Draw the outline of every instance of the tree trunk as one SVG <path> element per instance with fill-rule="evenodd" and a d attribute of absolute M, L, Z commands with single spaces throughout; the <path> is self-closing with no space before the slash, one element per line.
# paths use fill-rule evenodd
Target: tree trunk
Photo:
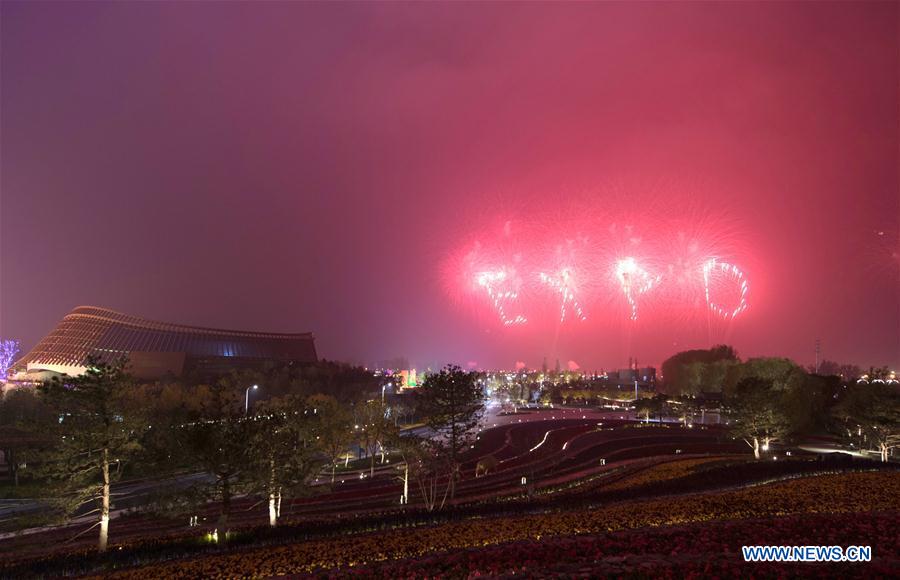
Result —
<path fill-rule="evenodd" d="M 451 465 L 450 477 L 448 486 L 449 496 L 452 501 L 455 497 L 456 479 L 459 467 L 454 461 Z"/>
<path fill-rule="evenodd" d="M 219 519 L 218 520 L 218 525 L 224 534 L 230 512 L 231 497 L 230 480 L 229 476 L 222 478 L 222 499 Z"/>
<path fill-rule="evenodd" d="M 107 548 L 108 542 L 109 515 L 110 505 L 110 485 L 109 462 L 109 453 L 107 448 L 104 448 L 102 452 L 101 466 L 103 479 L 100 518 L 100 530 L 98 548 L 99 552 L 105 552 Z"/>
<path fill-rule="evenodd" d="M 455 484 L 457 465 L 456 461 L 457 457 L 457 443 L 458 439 L 457 426 L 454 415 L 454 421 L 451 427 L 451 435 L 450 464 L 451 469 L 450 471 L 449 494 L 451 500 L 455 499 Z"/>
<path fill-rule="evenodd" d="M 282 494 L 282 489 L 280 486 L 278 489 L 277 495 L 276 514 L 279 519 L 281 514 Z"/>
<path fill-rule="evenodd" d="M 409 467 L 407 463 L 404 468 L 403 491 L 403 499 L 402 503 L 405 505 L 408 504 L 408 487 L 409 471 Z"/>
<path fill-rule="evenodd" d="M 436 501 L 436 477 L 430 477 L 426 478 L 421 476 L 417 478 L 424 505 L 429 513 L 434 510 Z"/>
<path fill-rule="evenodd" d="M 886 443 L 881 443 L 880 446 L 880 451 L 881 461 L 883 462 L 887 462 L 888 460 L 888 447 Z"/>
<path fill-rule="evenodd" d="M 331 483 L 333 484 L 335 480 L 335 477 L 336 463 L 333 462 L 332 469 L 331 479 Z"/>
<path fill-rule="evenodd" d="M 269 495 L 269 521 L 270 527 L 276 527 L 277 523 L 276 498 L 276 494 L 272 490 Z"/>
<path fill-rule="evenodd" d="M 274 460 L 270 460 L 270 474 L 268 490 L 269 488 L 269 522 L 271 527 L 275 527 L 277 523 L 276 494 L 275 485 L 275 464 Z"/>
<path fill-rule="evenodd" d="M 19 482 L 18 463 L 18 459 L 14 450 L 10 449 L 5 452 L 5 456 L 8 466 L 8 470 L 14 481 L 14 486 L 18 487 Z"/>
<path fill-rule="evenodd" d="M 757 437 L 753 437 L 753 444 L 754 456 L 756 460 L 760 460 L 760 448 L 759 441 Z"/>

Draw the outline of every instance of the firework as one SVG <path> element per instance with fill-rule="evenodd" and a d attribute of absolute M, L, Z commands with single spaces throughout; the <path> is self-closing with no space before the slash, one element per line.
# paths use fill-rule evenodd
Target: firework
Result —
<path fill-rule="evenodd" d="M 585 321 L 586 317 L 581 306 L 575 296 L 575 292 L 573 286 L 573 276 L 569 269 L 564 268 L 555 274 L 551 275 L 541 272 L 538 276 L 540 281 L 554 290 L 561 296 L 560 313 L 560 322 L 564 322 L 567 317 L 567 305 L 571 305 L 571 310 L 575 318 L 581 321 Z"/>
<path fill-rule="evenodd" d="M 486 292 L 494 308 L 502 323 L 507 326 L 524 324 L 528 320 L 521 315 L 509 316 L 507 307 L 512 305 L 518 298 L 519 293 L 518 288 L 519 284 L 513 269 L 501 269 L 500 270 L 481 272 L 476 275 L 476 284 Z"/>
<path fill-rule="evenodd" d="M 707 307 L 716 315 L 726 320 L 733 319 L 748 308 L 747 296 L 749 288 L 743 273 L 738 267 L 732 264 L 712 258 L 704 263 L 702 271 Z M 714 300 L 712 296 L 717 290 L 723 290 L 728 285 L 737 289 L 738 298 L 736 303 L 733 307 L 724 305 L 720 302 Z"/>
<path fill-rule="evenodd" d="M 637 298 L 652 289 L 660 280 L 659 276 L 653 276 L 638 265 L 635 259 L 631 257 L 618 260 L 615 269 L 616 277 L 620 284 L 631 310 L 630 320 L 636 320 L 638 311 Z"/>
<path fill-rule="evenodd" d="M 711 315 L 728 321 L 747 310 L 749 281 L 737 258 L 747 253 L 739 223 L 700 208 L 679 208 L 678 219 L 670 216 L 676 212 L 652 208 L 639 212 L 641 218 L 635 223 L 632 208 L 610 204 L 580 212 L 564 206 L 542 212 L 540 219 L 495 221 L 491 227 L 476 232 L 443 260 L 443 281 L 449 297 L 476 312 L 486 313 L 506 327 L 530 326 L 532 332 L 553 331 L 561 322 L 586 322 L 589 311 L 592 324 L 614 323 L 623 307 L 627 310 L 624 318 L 633 322 L 639 318 L 657 323 L 676 320 L 686 328 L 701 325 Z"/>

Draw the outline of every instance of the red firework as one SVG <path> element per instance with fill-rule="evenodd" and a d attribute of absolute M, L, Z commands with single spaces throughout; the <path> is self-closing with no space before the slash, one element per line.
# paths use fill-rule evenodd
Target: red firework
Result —
<path fill-rule="evenodd" d="M 705 320 L 704 311 L 730 321 L 748 309 L 749 282 L 736 261 L 720 257 L 739 255 L 734 228 L 727 220 L 716 220 L 697 210 L 677 223 L 667 219 L 663 210 L 656 214 L 643 213 L 639 227 L 613 218 L 629 213 L 613 208 L 606 212 L 570 212 L 530 222 L 507 221 L 452 255 L 445 266 L 445 285 L 451 295 L 484 310 L 506 327 L 539 324 L 585 324 L 591 311 L 592 320 L 615 319 L 614 314 L 624 310 L 627 320 L 670 318 L 698 322 Z"/>

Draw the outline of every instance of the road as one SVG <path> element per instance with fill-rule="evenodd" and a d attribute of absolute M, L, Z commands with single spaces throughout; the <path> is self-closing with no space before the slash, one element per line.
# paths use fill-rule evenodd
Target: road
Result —
<path fill-rule="evenodd" d="M 203 473 L 183 474 L 163 480 L 156 478 L 148 478 L 112 484 L 111 489 L 115 509 L 111 511 L 111 517 L 129 509 L 145 503 L 148 496 L 159 492 L 161 488 L 173 490 L 184 489 L 200 481 L 209 480 L 211 476 Z M 44 503 L 37 499 L 17 499 L 13 500 L 0 500 L 0 531 L 8 528 L 11 520 L 25 516 L 37 515 L 46 508 Z M 94 509 L 93 504 L 82 507 L 77 513 L 72 522 L 91 521 L 96 520 L 96 515 L 85 515 Z M 0 534 L 0 539 L 16 533 L 20 534 L 46 530 L 54 526 L 48 526 L 19 531 Z"/>

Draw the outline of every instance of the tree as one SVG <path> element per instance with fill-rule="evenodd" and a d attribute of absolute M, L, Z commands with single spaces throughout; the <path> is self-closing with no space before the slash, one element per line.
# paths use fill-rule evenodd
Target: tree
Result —
<path fill-rule="evenodd" d="M 827 359 L 820 362 L 817 373 L 815 365 L 809 365 L 806 370 L 811 374 L 817 374 L 821 376 L 837 376 L 846 381 L 853 381 L 862 375 L 862 371 L 857 365 L 849 364 L 842 364 Z"/>
<path fill-rule="evenodd" d="M 391 404 L 391 414 L 393 417 L 395 426 L 399 426 L 401 424 L 407 424 L 411 422 L 415 419 L 416 408 L 414 402 L 410 401 L 404 401 Z"/>
<path fill-rule="evenodd" d="M 760 357 L 750 359 L 736 366 L 733 371 L 729 372 L 723 391 L 726 395 L 730 395 L 740 381 L 746 378 L 757 378 L 769 381 L 775 391 L 783 393 L 798 388 L 803 388 L 806 381 L 807 375 L 801 367 L 789 359 L 777 357 Z"/>
<path fill-rule="evenodd" d="M 375 457 L 379 450 L 381 451 L 381 461 L 384 462 L 384 452 L 387 442 L 393 438 L 398 429 L 392 420 L 388 418 L 387 408 L 380 399 L 373 399 L 363 404 L 358 417 L 363 446 L 370 459 L 370 476 L 374 475 Z"/>
<path fill-rule="evenodd" d="M 299 398 L 290 395 L 279 399 L 272 399 L 258 405 L 256 414 L 248 420 L 249 437 L 247 441 L 247 465 L 243 472 L 247 490 L 251 492 L 257 492 L 267 498 L 270 526 L 275 527 L 280 516 L 283 495 L 295 496 L 305 491 L 310 477 L 321 465 L 315 437 L 313 413 L 303 405 Z"/>
<path fill-rule="evenodd" d="M 244 412 L 244 390 L 239 388 L 244 382 L 235 382 L 237 377 L 231 376 L 212 386 L 199 386 L 192 389 L 203 394 L 194 398 L 199 406 L 194 419 L 177 427 L 173 432 L 173 448 L 179 461 L 210 474 L 212 479 L 198 483 L 191 491 L 197 496 L 192 498 L 194 502 L 218 501 L 220 505 L 217 529 L 225 529 L 231 510 L 231 502 L 242 482 L 243 471 L 248 468 L 248 441 L 253 432 L 251 421 L 246 420 Z"/>
<path fill-rule="evenodd" d="M 651 415 L 655 415 L 661 413 L 665 402 L 665 396 L 660 396 L 658 395 L 651 398 L 641 398 L 635 401 L 635 413 L 639 415 L 643 414 L 646 422 L 649 422 Z"/>
<path fill-rule="evenodd" d="M 5 340 L 0 340 L 0 381 L 6 381 L 9 370 L 19 351 L 19 342 L 16 340 L 7 339 Z"/>
<path fill-rule="evenodd" d="M 459 474 L 460 457 L 463 451 L 470 446 L 474 437 L 474 430 L 480 419 L 484 406 L 484 391 L 476 382 L 474 374 L 465 372 L 458 366 L 448 365 L 439 372 L 428 376 L 419 391 L 421 409 L 430 428 L 436 432 L 441 454 L 446 455 L 450 476 L 449 493 L 452 500 L 455 495 L 455 481 Z"/>
<path fill-rule="evenodd" d="M 684 364 L 681 369 L 681 375 L 677 390 L 679 396 L 689 397 L 698 395 L 703 391 L 704 383 L 704 376 L 706 373 L 706 367 L 711 363 L 696 361 L 690 363 Z"/>
<path fill-rule="evenodd" d="M 788 421 L 789 433 L 794 434 L 809 434 L 825 428 L 828 416 L 828 406 L 834 403 L 834 395 L 840 387 L 840 379 L 834 376 L 804 375 L 802 379 L 792 383 L 782 396 L 782 403 L 785 415 Z"/>
<path fill-rule="evenodd" d="M 51 446 L 54 441 L 49 435 L 58 419 L 50 407 L 46 405 L 38 393 L 31 389 L 14 389 L 0 399 L 0 447 L 6 462 L 9 475 L 13 480 L 15 486 L 18 486 L 21 466 L 25 464 L 29 455 Z"/>
<path fill-rule="evenodd" d="M 377 393 L 381 392 L 381 379 L 375 376 L 364 368 L 324 360 L 314 364 L 291 368 L 289 375 L 289 381 L 283 379 L 284 386 L 274 385 L 273 393 L 309 396 L 317 394 L 327 394 L 346 404 L 354 400 Z M 268 388 L 269 382 L 267 377 L 264 381 Z"/>
<path fill-rule="evenodd" d="M 760 459 L 760 449 L 766 450 L 771 442 L 783 436 L 787 432 L 788 422 L 782 409 L 780 392 L 774 387 L 771 380 L 758 377 L 749 377 L 742 380 L 735 388 L 734 393 L 726 402 L 728 410 L 732 418 L 732 432 L 743 439 L 753 450 L 755 459 Z"/>
<path fill-rule="evenodd" d="M 319 394 L 308 397 L 306 405 L 313 410 L 313 427 L 318 446 L 328 459 L 331 464 L 331 483 L 334 484 L 336 466 L 339 459 L 345 455 L 354 439 L 351 415 L 347 409 L 333 397 Z"/>
<path fill-rule="evenodd" d="M 682 396 L 677 399 L 678 408 L 683 427 L 693 423 L 693 419 L 696 413 L 701 412 L 701 401 L 695 396 Z"/>
<path fill-rule="evenodd" d="M 103 363 L 96 359 L 89 359 L 86 363 L 87 369 L 83 375 L 76 377 L 64 376 L 41 385 L 40 390 L 48 403 L 60 416 L 56 430 L 59 437 L 57 449 L 44 466 L 50 478 L 66 491 L 65 500 L 56 504 L 69 516 L 83 504 L 99 501 L 99 535 L 98 548 L 101 552 L 107 549 L 111 501 L 110 485 L 121 473 L 121 465 L 140 450 L 138 442 L 143 428 L 142 420 L 133 413 L 128 401 L 131 380 L 124 370 L 124 361 L 112 364 Z"/>
<path fill-rule="evenodd" d="M 746 379 L 759 379 L 770 383 L 773 391 L 773 396 L 779 401 L 781 414 L 786 421 L 786 433 L 795 434 L 808 433 L 824 426 L 823 420 L 827 416 L 826 406 L 830 404 L 829 393 L 833 393 L 833 386 L 825 377 L 810 376 L 798 365 L 789 359 L 773 357 L 762 357 L 749 360 L 737 366 L 729 378 L 730 383 L 725 385 L 725 395 L 733 395 L 738 383 Z"/>
<path fill-rule="evenodd" d="M 738 363 L 739 359 L 736 352 L 730 345 L 718 345 L 708 350 L 701 349 L 679 352 L 663 362 L 661 369 L 663 380 L 661 384 L 667 394 L 675 395 L 684 394 L 698 394 L 702 391 L 716 391 L 721 390 L 720 385 L 716 384 L 727 367 Z M 715 363 L 719 363 L 713 372 L 707 369 Z"/>
<path fill-rule="evenodd" d="M 410 435 L 400 438 L 397 444 L 403 463 L 403 474 L 401 478 L 404 488 L 402 499 L 402 503 L 408 503 L 408 490 L 410 479 L 416 484 L 425 507 L 429 512 L 442 509 L 446 502 L 451 490 L 453 478 L 453 471 L 449 463 L 449 454 L 444 443 L 438 440 L 421 438 Z"/>
<path fill-rule="evenodd" d="M 900 445 L 900 393 L 895 385 L 883 383 L 859 384 L 850 385 L 845 396 L 834 410 L 835 415 L 847 423 L 854 425 L 855 429 L 875 445 L 883 462 L 888 461 L 890 450 Z"/>

